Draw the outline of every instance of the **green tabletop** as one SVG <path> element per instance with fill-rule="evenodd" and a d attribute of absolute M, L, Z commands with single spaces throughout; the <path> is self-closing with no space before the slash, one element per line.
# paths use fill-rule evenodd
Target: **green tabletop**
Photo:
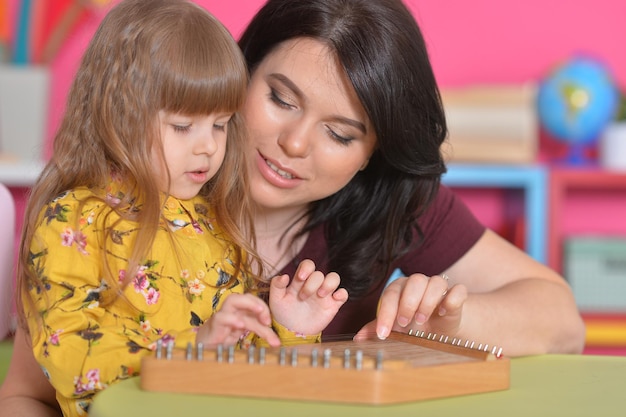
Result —
<path fill-rule="evenodd" d="M 141 391 L 138 378 L 127 380 L 108 388 L 97 395 L 90 411 L 90 417 L 104 417 L 179 416 L 183 417 L 208 416 L 249 416 L 260 417 L 301 416 L 324 417 L 328 416 L 355 417 L 379 416 L 383 417 L 404 416 L 452 416 L 456 417 L 477 416 L 483 417 L 498 416 L 507 417 L 564 416 L 605 417 L 626 415 L 626 357 L 577 355 L 542 355 L 511 359 L 511 388 L 505 391 L 494 392 L 395 405 L 373 406 L 364 406 L 296 401 L 286 401 L 185 394 L 167 394 Z"/>

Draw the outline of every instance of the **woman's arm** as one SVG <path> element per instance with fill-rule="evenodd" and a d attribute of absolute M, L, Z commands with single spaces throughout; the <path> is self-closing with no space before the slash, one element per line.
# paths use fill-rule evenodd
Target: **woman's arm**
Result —
<path fill-rule="evenodd" d="M 55 391 L 44 375 L 33 355 L 28 337 L 23 330 L 18 328 L 15 336 L 13 352 L 9 369 L 3 384 L 0 388 L 0 408 L 3 416 L 18 417 L 61 417 L 61 412 L 55 397 Z"/>
<path fill-rule="evenodd" d="M 399 330 L 418 329 L 501 347 L 507 356 L 515 356 L 545 353 L 580 353 L 584 345 L 585 329 L 570 288 L 562 277 L 488 229 L 474 246 L 445 272 L 449 279 L 450 288 L 446 289 L 444 280 L 439 277 L 432 279 L 421 274 L 414 274 L 407 278 L 401 278 L 390 284 L 383 294 L 376 322 L 366 326 L 365 331 L 374 327 L 379 335 L 384 335 L 391 327 Z"/>
<path fill-rule="evenodd" d="M 542 353 L 580 353 L 584 347 L 585 331 L 584 324 L 577 308 L 571 288 L 561 276 L 551 269 L 535 260 L 493 232 L 488 230 L 473 248 L 446 272 L 453 282 L 466 285 L 469 295 L 463 309 L 463 317 L 459 332 L 461 336 L 494 341 L 501 345 L 507 354 L 511 356 Z"/>

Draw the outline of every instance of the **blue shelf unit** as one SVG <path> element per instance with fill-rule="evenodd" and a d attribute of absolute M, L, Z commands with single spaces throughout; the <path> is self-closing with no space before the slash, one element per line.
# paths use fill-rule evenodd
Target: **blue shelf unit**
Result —
<path fill-rule="evenodd" d="M 486 165 L 451 163 L 448 167 L 448 171 L 443 177 L 443 183 L 453 188 L 469 187 L 474 188 L 490 188 L 521 189 L 524 193 L 524 214 L 526 221 L 525 235 L 526 239 L 526 252 L 536 260 L 545 264 L 547 260 L 547 239 L 548 193 L 548 171 L 546 167 L 539 165 Z"/>

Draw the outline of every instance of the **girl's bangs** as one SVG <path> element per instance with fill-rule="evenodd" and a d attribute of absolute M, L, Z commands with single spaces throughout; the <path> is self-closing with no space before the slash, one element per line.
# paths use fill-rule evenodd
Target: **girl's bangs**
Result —
<path fill-rule="evenodd" d="M 245 100 L 248 78 L 245 63 L 236 44 L 226 41 L 221 33 L 202 33 L 188 42 L 178 42 L 170 47 L 160 48 L 158 54 L 162 59 L 154 59 L 155 65 L 153 69 L 160 91 L 160 104 L 159 108 L 173 113 L 192 114 L 209 114 L 217 112 L 234 112 L 240 109 Z"/>

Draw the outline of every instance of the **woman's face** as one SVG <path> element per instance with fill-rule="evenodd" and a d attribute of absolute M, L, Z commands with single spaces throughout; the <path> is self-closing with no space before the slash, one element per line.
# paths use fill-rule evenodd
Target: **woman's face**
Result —
<path fill-rule="evenodd" d="M 334 54 L 321 42 L 306 38 L 301 38 L 288 41 L 280 45 L 260 63 L 252 75 L 247 100 L 243 112 L 249 132 L 251 191 L 253 199 L 260 208 L 277 209 L 292 207 L 302 207 L 333 194 L 345 186 L 359 170 L 365 167 L 376 145 L 376 137 L 370 122 L 351 85 L 336 62 Z"/>

